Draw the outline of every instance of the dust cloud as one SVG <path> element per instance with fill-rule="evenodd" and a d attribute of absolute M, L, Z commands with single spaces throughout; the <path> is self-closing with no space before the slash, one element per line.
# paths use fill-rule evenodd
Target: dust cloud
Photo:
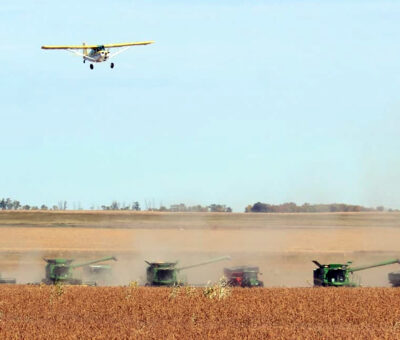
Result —
<path fill-rule="evenodd" d="M 366 265 L 394 258 L 400 258 L 400 214 L 321 214 L 311 216 L 306 214 L 285 215 L 243 214 L 219 215 L 195 214 L 166 214 L 154 221 L 147 217 L 136 224 L 122 227 L 105 227 L 43 228 L 39 227 L 17 228 L 3 226 L 0 230 L 1 271 L 4 277 L 15 277 L 18 283 L 39 282 L 44 278 L 45 263 L 41 257 L 58 257 L 73 258 L 78 262 L 109 256 L 117 256 L 118 262 L 104 262 L 112 267 L 113 275 L 106 285 L 127 285 L 133 280 L 142 285 L 146 282 L 146 260 L 150 262 L 158 261 L 171 262 L 179 261 L 177 267 L 195 264 L 228 254 L 232 261 L 223 261 L 181 271 L 181 276 L 186 277 L 189 284 L 200 285 L 216 281 L 222 277 L 224 267 L 243 265 L 258 266 L 261 273 L 260 277 L 266 287 L 312 287 L 312 273 L 315 267 L 311 260 L 317 260 L 321 263 L 345 263 L 352 260 L 355 265 Z M 388 286 L 387 273 L 400 270 L 400 265 L 391 265 L 358 272 L 361 284 L 367 286 Z M 81 269 L 75 269 L 74 276 L 85 279 Z"/>
<path fill-rule="evenodd" d="M 23 284 L 34 283 L 40 283 L 45 276 L 45 272 L 44 268 L 45 262 L 43 259 L 43 254 L 39 251 L 30 251 L 22 254 L 18 259 L 17 266 L 12 270 L 8 272 L 8 276 L 16 279 L 17 283 Z"/>

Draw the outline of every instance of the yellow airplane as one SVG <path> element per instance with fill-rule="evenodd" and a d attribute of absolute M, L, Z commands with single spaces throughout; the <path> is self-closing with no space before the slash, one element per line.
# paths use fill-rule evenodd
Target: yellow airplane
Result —
<path fill-rule="evenodd" d="M 135 42 L 123 43 L 100 45 L 87 45 L 84 43 L 81 45 L 70 45 L 50 46 L 46 45 L 41 47 L 42 49 L 55 50 L 66 50 L 75 54 L 83 57 L 83 64 L 87 60 L 91 62 L 90 65 L 90 69 L 93 69 L 94 67 L 92 63 L 104 62 L 125 51 L 131 47 L 141 45 L 146 45 L 154 43 L 154 41 L 145 41 L 143 42 Z M 110 53 L 109 48 L 123 48 L 118 51 L 114 53 Z M 114 68 L 114 64 L 112 61 L 109 67 Z M 75 50 L 83 50 L 82 54 Z"/>

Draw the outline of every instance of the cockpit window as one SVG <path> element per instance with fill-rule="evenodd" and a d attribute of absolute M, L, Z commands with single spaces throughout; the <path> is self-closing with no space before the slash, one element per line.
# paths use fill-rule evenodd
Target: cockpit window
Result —
<path fill-rule="evenodd" d="M 98 52 L 104 50 L 105 49 L 103 45 L 101 45 L 96 47 L 92 50 L 95 52 Z"/>

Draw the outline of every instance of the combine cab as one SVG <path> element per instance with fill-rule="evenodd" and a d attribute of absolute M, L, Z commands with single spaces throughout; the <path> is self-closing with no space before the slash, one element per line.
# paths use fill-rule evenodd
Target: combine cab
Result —
<path fill-rule="evenodd" d="M 186 284 L 185 280 L 179 278 L 179 272 L 182 270 L 189 269 L 195 267 L 204 265 L 225 260 L 230 260 L 230 256 L 224 256 L 218 258 L 212 259 L 208 261 L 188 266 L 177 268 L 176 266 L 179 262 L 151 262 L 145 261 L 148 265 L 146 271 L 146 275 L 147 279 L 146 286 L 167 286 L 182 285 Z"/>
<path fill-rule="evenodd" d="M 318 268 L 313 271 L 314 286 L 330 286 L 339 287 L 343 286 L 352 287 L 357 286 L 357 284 L 351 280 L 351 275 L 355 272 L 376 267 L 388 265 L 396 263 L 400 263 L 400 259 L 395 259 L 370 265 L 355 267 L 350 266 L 352 262 L 347 262 L 347 264 L 321 264 L 317 261 L 312 261 Z"/>
<path fill-rule="evenodd" d="M 88 285 L 96 285 L 96 282 L 82 282 L 82 280 L 73 277 L 73 273 L 74 269 L 81 267 L 88 266 L 97 263 L 112 260 L 116 261 L 117 259 L 114 257 L 105 257 L 100 259 L 78 264 L 72 264 L 73 259 L 65 259 L 61 258 L 51 259 L 44 259 L 47 263 L 45 270 L 46 276 L 42 281 L 42 283 L 49 284 L 55 284 L 60 283 L 64 284 L 77 285 L 83 284 Z"/>
<path fill-rule="evenodd" d="M 235 286 L 242 287 L 264 287 L 263 281 L 258 280 L 259 271 L 259 267 L 241 266 L 237 266 L 239 267 L 224 268 L 224 274 L 228 281 L 228 285 L 235 287 Z"/>

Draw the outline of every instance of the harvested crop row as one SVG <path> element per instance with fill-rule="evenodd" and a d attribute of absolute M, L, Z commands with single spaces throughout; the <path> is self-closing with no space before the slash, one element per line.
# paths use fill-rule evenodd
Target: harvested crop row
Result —
<path fill-rule="evenodd" d="M 232 339 L 255 338 L 292 339 L 341 339 L 345 338 L 360 339 L 395 339 L 400 337 L 400 290 L 388 288 L 348 288 L 338 289 L 310 288 L 238 289 L 228 290 L 189 288 L 97 287 L 57 286 L 0 286 L 0 338 L 71 339 L 149 338 L 154 339 L 227 338 Z"/>

